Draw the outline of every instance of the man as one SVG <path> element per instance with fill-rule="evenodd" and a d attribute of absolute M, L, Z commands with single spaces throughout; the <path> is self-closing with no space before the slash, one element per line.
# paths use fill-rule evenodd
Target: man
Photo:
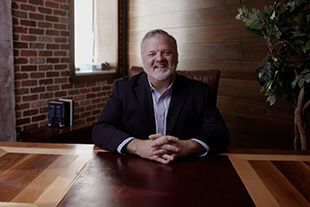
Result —
<path fill-rule="evenodd" d="M 168 164 L 176 158 L 186 157 L 191 155 L 202 156 L 206 155 L 209 151 L 218 151 L 227 148 L 229 144 L 229 132 L 209 92 L 209 86 L 201 82 L 189 79 L 183 76 L 178 75 L 175 71 L 178 63 L 178 56 L 176 40 L 166 32 L 162 30 L 154 30 L 147 33 L 142 40 L 141 45 L 141 56 L 144 70 L 145 71 L 132 77 L 126 77 L 115 82 L 113 88 L 112 92 L 93 130 L 93 142 L 98 146 L 116 153 L 125 154 L 134 154 L 144 158 L 156 161 L 164 164 Z"/>

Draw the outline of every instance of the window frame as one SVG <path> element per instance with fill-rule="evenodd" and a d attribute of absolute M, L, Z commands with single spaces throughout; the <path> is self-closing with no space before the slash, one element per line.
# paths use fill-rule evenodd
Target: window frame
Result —
<path fill-rule="evenodd" d="M 116 68 L 116 72 L 112 72 L 108 73 L 109 72 L 80 73 L 76 74 L 75 59 L 75 44 L 74 46 L 75 39 L 74 30 L 75 32 L 74 25 L 74 0 L 69 0 L 69 24 L 70 38 L 69 42 L 70 44 L 70 61 L 69 65 L 70 69 L 70 82 L 73 83 L 90 82 L 101 81 L 120 78 L 128 74 L 127 65 L 127 47 L 126 43 L 127 37 L 127 0 L 118 0 L 118 67 Z"/>

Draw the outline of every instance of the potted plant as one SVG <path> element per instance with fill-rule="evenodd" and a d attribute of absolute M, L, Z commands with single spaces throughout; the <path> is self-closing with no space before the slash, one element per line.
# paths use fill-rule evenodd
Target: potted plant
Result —
<path fill-rule="evenodd" d="M 261 92 L 264 91 L 268 102 L 272 105 L 277 101 L 284 97 L 294 105 L 294 127 L 295 131 L 294 148 L 303 150 L 307 149 L 307 110 L 310 105 L 310 57 L 309 53 L 310 47 L 310 0 L 301 1 L 295 0 L 286 1 L 282 4 L 277 1 L 273 5 L 265 6 L 263 10 L 259 10 L 254 8 L 250 11 L 245 6 L 238 8 L 239 14 L 237 14 L 236 19 L 243 23 L 251 34 L 263 37 L 268 48 L 268 52 L 262 63 L 256 70 L 258 77 L 258 82 L 262 85 Z"/>

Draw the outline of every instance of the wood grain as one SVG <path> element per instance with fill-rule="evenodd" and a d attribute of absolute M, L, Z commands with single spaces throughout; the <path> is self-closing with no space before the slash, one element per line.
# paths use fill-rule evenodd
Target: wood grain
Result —
<path fill-rule="evenodd" d="M 0 142 L 0 187 L 1 191 L 0 200 L 0 206 L 41 206 L 65 206 L 74 203 L 74 206 L 94 206 L 108 203 L 108 206 L 136 206 L 140 204 L 144 206 L 151 206 L 160 203 L 160 206 L 172 206 L 176 204 L 180 206 L 200 206 L 208 203 L 212 206 L 221 202 L 221 206 L 252 206 L 254 204 L 243 199 L 249 196 L 256 206 L 310 206 L 310 200 L 309 194 L 310 188 L 310 151 L 305 151 L 261 149 L 231 149 L 224 153 L 203 158 L 194 158 L 177 160 L 169 165 L 164 165 L 133 156 L 124 156 L 112 154 L 92 145 L 71 144 L 56 144 L 36 143 Z M 192 199 L 195 195 L 199 199 L 193 204 Z M 72 194 L 71 189 L 79 195 Z M 204 183 L 209 183 L 206 189 Z M 193 186 L 195 190 L 188 190 Z M 208 198 L 204 195 L 213 195 Z M 238 196 L 242 195 L 241 201 Z M 222 197 L 217 195 L 222 193 Z"/>

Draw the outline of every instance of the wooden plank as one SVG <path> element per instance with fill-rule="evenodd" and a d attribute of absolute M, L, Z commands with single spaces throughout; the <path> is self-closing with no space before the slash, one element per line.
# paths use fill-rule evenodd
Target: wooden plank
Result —
<path fill-rule="evenodd" d="M 88 153 L 83 153 L 78 156 L 54 181 L 38 198 L 35 202 L 35 204 L 41 207 L 57 206 L 57 205 L 65 195 L 74 183 L 77 178 L 78 178 L 85 168 L 87 164 L 96 153 L 91 151 L 86 152 Z"/>
<path fill-rule="evenodd" d="M 217 100 L 218 108 L 225 113 L 230 113 L 239 116 L 243 116 L 252 118 L 256 118 L 260 120 L 269 120 L 278 121 L 284 124 L 293 124 L 293 110 L 290 105 L 285 103 L 276 105 L 272 107 L 269 104 L 266 100 L 254 100 L 249 97 L 240 97 L 230 98 L 230 96 L 226 94 L 226 96 L 218 95 L 218 102 Z M 229 90 L 227 86 L 225 89 Z M 223 88 L 220 88 L 222 92 Z M 287 113 L 289 111 L 292 113 Z"/>
<path fill-rule="evenodd" d="M 253 35 L 249 33 L 244 32 L 245 27 L 237 22 L 232 24 L 208 25 L 192 27 L 176 28 L 168 28 L 168 32 L 176 38 L 178 44 L 185 43 L 202 43 L 209 42 L 207 43 L 226 42 L 234 42 L 242 40 L 243 41 L 261 41 L 261 38 Z M 139 45 L 144 35 L 144 34 L 148 32 L 147 30 L 136 30 L 129 32 L 129 39 L 130 45 Z"/>
<path fill-rule="evenodd" d="M 14 197 L 11 201 L 15 202 L 34 203 L 38 198 L 57 178 L 77 157 L 79 155 L 61 155 L 48 167 L 21 191 L 18 195 Z"/>
<path fill-rule="evenodd" d="M 273 196 L 281 206 L 289 206 L 287 207 L 296 206 L 310 206 L 310 204 L 299 191 L 296 190 L 296 189 L 286 178 L 270 161 L 249 161 L 249 162 L 262 181 L 263 181 L 267 188 L 269 189 Z"/>
<path fill-rule="evenodd" d="M 149 16 L 149 15 L 154 13 L 154 8 L 161 8 L 157 10 L 156 9 L 156 14 L 162 14 L 176 12 L 185 11 L 196 10 L 215 7 L 230 5 L 235 4 L 239 4 L 240 0 L 200 0 L 191 1 L 185 0 L 174 0 L 170 1 L 162 0 L 153 0 L 149 1 L 145 0 L 130 0 L 128 9 L 129 13 L 128 13 L 130 17 L 135 18 L 139 16 Z"/>
<path fill-rule="evenodd" d="M 0 207 L 38 207 L 37 205 L 29 203 L 23 203 L 7 202 L 0 202 Z"/>
<path fill-rule="evenodd" d="M 272 207 L 276 207 L 281 205 L 275 200 L 273 196 L 261 180 L 248 162 L 247 160 L 238 158 L 235 156 L 229 156 L 229 158 L 235 169 L 241 179 L 254 202 L 256 206 Z"/>
<path fill-rule="evenodd" d="M 310 202 L 310 174 L 310 168 L 305 162 L 299 161 L 274 161 L 272 162 L 281 172 L 296 188 L 306 199 Z"/>
<path fill-rule="evenodd" d="M 25 155 L 24 159 L 20 160 L 6 170 L 2 170 L 0 174 L 0 181 L 1 179 L 0 188 L 2 191 L 0 201 L 9 202 L 30 183 L 45 169 L 59 156 L 55 155 Z"/>

